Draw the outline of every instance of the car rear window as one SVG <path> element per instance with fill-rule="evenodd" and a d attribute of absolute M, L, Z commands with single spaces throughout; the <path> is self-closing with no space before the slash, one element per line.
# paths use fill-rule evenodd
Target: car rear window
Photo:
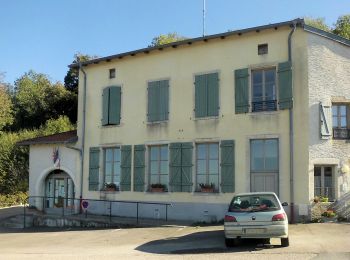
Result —
<path fill-rule="evenodd" d="M 280 206 L 278 202 L 276 197 L 274 195 L 264 194 L 253 195 L 235 196 L 232 200 L 229 207 L 229 211 L 232 212 L 241 212 L 270 211 L 279 210 Z"/>

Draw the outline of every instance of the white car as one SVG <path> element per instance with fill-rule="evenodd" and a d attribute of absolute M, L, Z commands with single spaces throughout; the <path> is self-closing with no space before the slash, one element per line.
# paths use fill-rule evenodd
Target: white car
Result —
<path fill-rule="evenodd" d="M 285 247 L 289 246 L 288 227 L 288 219 L 283 207 L 289 205 L 283 202 L 283 206 L 274 192 L 253 192 L 251 193 L 241 193 L 234 196 L 229 206 L 228 211 L 225 216 L 224 221 L 225 245 L 229 247 L 236 245 L 238 240 L 242 238 L 260 238 L 268 240 L 271 238 L 276 237 L 281 239 L 281 245 Z"/>

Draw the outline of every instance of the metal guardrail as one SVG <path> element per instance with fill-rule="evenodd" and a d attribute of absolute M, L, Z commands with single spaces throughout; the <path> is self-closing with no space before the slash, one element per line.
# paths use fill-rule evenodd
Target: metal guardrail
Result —
<path fill-rule="evenodd" d="M 273 111 L 277 110 L 277 101 L 275 100 L 267 100 L 265 101 L 253 101 L 252 104 L 252 112 L 269 111 Z"/>
<path fill-rule="evenodd" d="M 29 196 L 23 208 L 24 220 L 23 227 L 26 228 L 26 217 L 28 214 L 28 208 L 33 208 L 38 209 L 46 215 L 52 215 L 64 217 L 71 216 L 84 216 L 86 220 L 90 216 L 94 216 L 109 217 L 109 223 L 112 223 L 112 219 L 115 217 L 130 218 L 136 218 L 136 223 L 138 226 L 140 219 L 140 206 L 142 205 L 163 207 L 164 214 L 164 220 L 168 222 L 168 207 L 172 205 L 168 203 L 148 202 L 138 201 L 110 200 L 102 199 L 86 199 L 63 197 L 35 196 Z M 88 206 L 85 210 L 83 207 L 83 202 L 90 204 L 100 205 L 101 209 L 108 210 L 108 214 L 98 214 L 99 210 L 89 210 Z M 127 216 L 119 213 L 118 207 L 121 203 L 125 207 L 128 205 L 135 205 L 134 210 L 129 208 L 129 212 L 135 212 Z M 159 217 L 161 215 L 158 208 Z"/>
<path fill-rule="evenodd" d="M 336 139 L 350 139 L 350 129 L 342 128 L 333 128 L 333 138 Z"/>

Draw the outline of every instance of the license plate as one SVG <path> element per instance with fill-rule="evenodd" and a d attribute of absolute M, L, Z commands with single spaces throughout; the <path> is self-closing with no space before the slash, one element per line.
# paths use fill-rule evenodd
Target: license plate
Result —
<path fill-rule="evenodd" d="M 265 233 L 265 229 L 261 228 L 248 228 L 250 229 L 245 229 L 245 234 L 260 234 Z"/>

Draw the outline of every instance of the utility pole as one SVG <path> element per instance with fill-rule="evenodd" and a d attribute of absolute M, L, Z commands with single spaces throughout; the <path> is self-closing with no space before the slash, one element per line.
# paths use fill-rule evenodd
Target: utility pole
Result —
<path fill-rule="evenodd" d="M 206 8 L 206 0 L 203 0 L 203 37 L 204 37 L 206 33 L 205 30 L 205 22 Z"/>

